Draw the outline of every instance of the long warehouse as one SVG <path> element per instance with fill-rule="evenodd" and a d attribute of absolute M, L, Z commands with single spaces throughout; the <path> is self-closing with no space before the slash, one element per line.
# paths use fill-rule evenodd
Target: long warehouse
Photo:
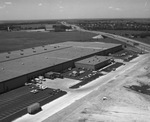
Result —
<path fill-rule="evenodd" d="M 91 57 L 95 55 L 100 55 L 104 56 L 109 54 L 110 53 L 114 53 L 122 49 L 122 45 L 120 44 L 105 43 L 97 42 L 63 42 L 65 43 L 60 43 L 38 47 L 32 48 L 16 51 L 9 52 L 0 54 L 0 93 L 6 92 L 11 90 L 22 86 L 29 80 L 40 75 L 42 75 L 47 72 L 52 71 L 57 72 L 61 72 L 66 69 L 70 67 L 74 67 L 76 62 L 83 59 Z"/>

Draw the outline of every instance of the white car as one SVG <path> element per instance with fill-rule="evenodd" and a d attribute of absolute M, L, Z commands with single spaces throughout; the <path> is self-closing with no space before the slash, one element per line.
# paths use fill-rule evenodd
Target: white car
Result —
<path fill-rule="evenodd" d="M 34 89 L 29 92 L 36 94 L 34 93 L 38 93 L 38 90 L 36 89 Z"/>
<path fill-rule="evenodd" d="M 48 88 L 47 86 L 42 86 L 43 91 L 44 90 Z"/>

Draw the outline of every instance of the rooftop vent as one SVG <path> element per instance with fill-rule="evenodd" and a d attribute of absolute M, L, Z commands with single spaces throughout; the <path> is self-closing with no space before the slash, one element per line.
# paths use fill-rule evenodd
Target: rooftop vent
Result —
<path fill-rule="evenodd" d="M 20 53 L 20 55 L 24 55 L 24 53 Z"/>
<path fill-rule="evenodd" d="M 45 47 L 44 50 L 47 50 Z"/>
<path fill-rule="evenodd" d="M 0 68 L 3 70 L 4 70 L 4 68 Z"/>
<path fill-rule="evenodd" d="M 11 52 L 8 52 L 8 54 L 11 54 Z"/>
<path fill-rule="evenodd" d="M 24 52 L 22 51 L 25 51 L 21 49 L 20 51 Z"/>
<path fill-rule="evenodd" d="M 6 58 L 9 58 L 9 56 L 6 56 Z"/>
<path fill-rule="evenodd" d="M 37 51 L 33 50 L 34 53 Z"/>

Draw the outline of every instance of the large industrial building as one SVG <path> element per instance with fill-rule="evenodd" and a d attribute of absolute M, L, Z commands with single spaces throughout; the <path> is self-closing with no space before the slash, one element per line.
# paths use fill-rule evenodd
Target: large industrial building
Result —
<path fill-rule="evenodd" d="M 118 51 L 122 49 L 122 45 L 118 44 L 107 43 L 93 42 L 66 42 L 62 43 L 59 43 L 51 45 L 47 45 L 39 47 L 32 48 L 16 51 L 9 52 L 0 54 L 0 93 L 6 92 L 16 88 L 22 86 L 29 80 L 40 75 L 42 75 L 47 72 L 52 71 L 56 72 L 60 72 L 70 67 L 75 67 L 75 62 L 91 57 L 95 55 L 102 55 L 104 56 L 110 54 L 108 53 L 113 53 Z"/>
<path fill-rule="evenodd" d="M 111 59 L 113 59 L 111 57 L 101 56 L 95 56 L 88 58 L 75 62 L 75 66 L 78 68 L 84 68 L 88 69 L 95 70 L 99 69 L 111 63 Z"/>

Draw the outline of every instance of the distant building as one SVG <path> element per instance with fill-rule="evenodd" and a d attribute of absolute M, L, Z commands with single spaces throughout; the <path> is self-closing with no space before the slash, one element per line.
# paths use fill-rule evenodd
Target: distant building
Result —
<path fill-rule="evenodd" d="M 98 36 L 91 37 L 94 39 L 103 39 L 103 36 L 102 35 L 98 35 Z"/>
<path fill-rule="evenodd" d="M 66 31 L 66 26 L 59 24 L 55 25 L 54 24 L 55 32 L 61 32 Z"/>
<path fill-rule="evenodd" d="M 47 24 L 49 25 L 45 25 L 45 31 L 55 31 L 54 25 L 52 24 Z"/>
<path fill-rule="evenodd" d="M 45 31 L 50 31 L 61 32 L 66 31 L 66 29 L 67 27 L 63 25 L 59 24 L 49 24 L 45 25 Z"/>
<path fill-rule="evenodd" d="M 42 24 L 22 24 L 21 26 L 20 24 L 20 29 L 23 30 L 29 30 L 40 29 L 44 29 L 44 25 Z"/>
<path fill-rule="evenodd" d="M 73 29 L 66 29 L 67 32 L 69 32 L 73 31 Z"/>

